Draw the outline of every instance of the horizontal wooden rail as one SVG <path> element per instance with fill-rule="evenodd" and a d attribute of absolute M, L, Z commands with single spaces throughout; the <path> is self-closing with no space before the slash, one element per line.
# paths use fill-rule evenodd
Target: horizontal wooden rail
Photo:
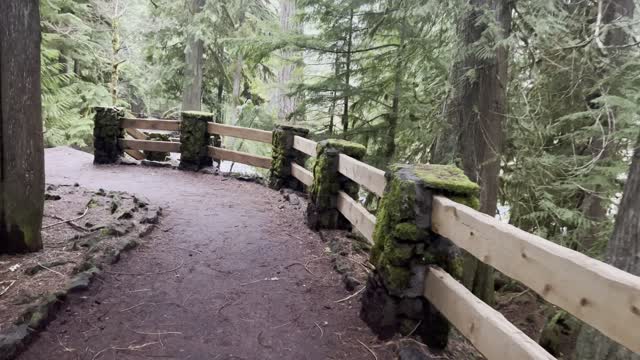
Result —
<path fill-rule="evenodd" d="M 379 196 L 383 196 L 384 191 L 386 184 L 385 172 L 381 170 L 346 155 L 340 153 L 339 160 L 338 171 L 342 174 Z"/>
<path fill-rule="evenodd" d="M 260 156 L 254 155 L 247 153 L 224 149 L 211 146 L 208 146 L 208 152 L 209 156 L 213 158 L 218 159 L 241 163 L 257 167 L 269 169 L 271 166 L 271 158 L 267 157 Z"/>
<path fill-rule="evenodd" d="M 312 157 L 317 157 L 317 142 L 298 136 L 294 136 L 293 148 L 303 153 Z"/>
<path fill-rule="evenodd" d="M 312 185 L 313 181 L 313 174 L 308 170 L 301 166 L 296 163 L 292 163 L 291 174 L 294 177 L 307 186 L 308 186 Z"/>
<path fill-rule="evenodd" d="M 161 152 L 165 152 L 180 153 L 180 143 L 169 142 L 165 141 L 144 140 L 130 139 L 120 139 L 121 146 L 125 149 Z"/>
<path fill-rule="evenodd" d="M 578 318 L 599 330 L 604 334 L 635 352 L 640 353 L 640 309 L 640 278 L 609 265 L 499 221 L 494 218 L 440 196 L 433 198 L 432 221 L 432 230 L 447 238 L 485 263 L 490 265 L 507 275 L 523 283 L 539 294 L 546 300 L 566 310 Z"/>
<path fill-rule="evenodd" d="M 479 299 L 441 268 L 430 267 L 427 271 L 424 296 L 489 360 L 514 359 L 522 360 L 531 359 L 556 359 L 539 345 L 511 323 L 500 313 L 489 306 Z"/>
<path fill-rule="evenodd" d="M 150 119 L 128 118 L 121 118 L 120 123 L 122 128 L 128 128 L 141 129 L 154 130 L 175 131 L 179 131 L 181 121 L 177 120 L 164 120 Z"/>
<path fill-rule="evenodd" d="M 147 136 L 142 132 L 136 129 L 130 128 L 126 128 L 125 130 L 126 134 L 130 136 L 134 139 L 145 140 L 147 139 Z M 141 160 L 145 159 L 145 155 L 140 151 L 138 150 L 126 149 L 125 152 L 132 157 L 137 160 Z"/>
<path fill-rule="evenodd" d="M 363 234 L 368 241 L 373 245 L 373 236 L 376 220 L 375 216 L 370 213 L 359 203 L 343 191 L 339 191 L 337 199 L 337 208 L 358 231 Z"/>
<path fill-rule="evenodd" d="M 211 134 L 218 134 L 218 135 L 234 137 L 249 140 L 267 143 L 272 144 L 272 132 L 263 130 L 250 128 L 240 127 L 209 122 L 208 125 L 208 132 Z"/>

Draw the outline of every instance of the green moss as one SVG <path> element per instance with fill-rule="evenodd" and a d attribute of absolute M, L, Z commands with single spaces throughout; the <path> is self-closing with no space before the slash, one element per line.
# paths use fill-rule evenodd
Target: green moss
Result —
<path fill-rule="evenodd" d="M 406 241 L 413 242 L 417 242 L 423 240 L 427 235 L 425 231 L 419 228 L 413 223 L 404 222 L 396 225 L 393 231 L 393 236 L 399 239 Z"/>
<path fill-rule="evenodd" d="M 473 182 L 469 180 L 462 170 L 452 165 L 436 165 L 426 164 L 424 165 L 416 165 L 414 169 L 415 174 L 427 187 L 461 195 L 473 195 L 477 194 L 479 190 L 479 186 Z"/>
<path fill-rule="evenodd" d="M 474 209 L 478 210 L 480 206 L 480 203 L 478 197 L 474 195 L 468 195 L 466 196 L 451 196 L 450 199 L 456 202 L 470 207 Z"/>
<path fill-rule="evenodd" d="M 208 120 L 206 121 L 213 121 L 214 115 L 213 113 L 210 113 L 198 111 L 182 111 L 181 114 L 182 118 L 201 119 L 199 118 L 206 119 Z"/>
<path fill-rule="evenodd" d="M 362 159 L 366 154 L 366 147 L 358 143 L 348 141 L 340 139 L 327 139 L 329 140 L 322 141 L 319 145 L 326 147 L 334 148 L 347 155 L 353 157 L 357 159 Z"/>
<path fill-rule="evenodd" d="M 402 267 L 394 266 L 390 264 L 386 264 L 382 269 L 384 276 L 386 285 L 393 289 L 399 289 L 397 290 L 408 288 L 411 276 L 411 270 L 406 267 Z"/>

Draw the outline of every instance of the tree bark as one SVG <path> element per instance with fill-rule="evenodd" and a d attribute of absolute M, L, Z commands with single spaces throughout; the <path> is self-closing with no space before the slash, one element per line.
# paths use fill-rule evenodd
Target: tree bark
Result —
<path fill-rule="evenodd" d="M 0 5 L 0 253 L 10 253 L 36 251 L 42 248 L 41 233 L 44 198 L 44 158 L 41 109 L 40 66 L 40 21 L 38 0 L 1 0 Z"/>
<path fill-rule="evenodd" d="M 610 264 L 629 273 L 640 276 L 640 221 L 640 166 L 640 133 L 633 153 L 632 161 L 615 222 L 614 229 L 608 242 L 605 259 Z M 615 26 L 615 22 L 622 20 L 632 20 L 635 7 L 633 0 L 598 0 L 599 16 L 603 25 L 608 25 L 609 29 L 604 36 L 604 40 L 598 43 L 607 46 L 614 46 L 614 48 L 606 49 L 606 54 L 617 64 L 621 63 L 624 53 L 624 49 L 615 47 L 625 45 L 629 40 L 629 36 L 622 27 Z M 595 329 L 585 324 L 581 329 L 576 342 L 576 358 L 581 359 L 616 360 L 640 360 L 640 354 L 635 354 L 621 345 L 613 341 Z"/>
<path fill-rule="evenodd" d="M 291 82 L 295 80 L 299 80 L 299 69 L 297 64 L 292 61 L 296 54 L 292 51 L 288 49 L 281 50 L 281 56 L 285 63 L 280 70 L 278 74 L 278 119 L 281 121 L 294 121 L 298 120 L 291 118 L 291 114 L 294 113 L 298 105 L 298 96 L 289 96 L 289 87 Z M 296 5 L 296 0 L 280 0 L 280 25 L 283 33 L 294 34 L 302 34 L 302 25 L 295 21 Z"/>
<path fill-rule="evenodd" d="M 182 111 L 194 110 L 198 111 L 201 110 L 202 104 L 203 63 L 203 41 L 192 34 L 188 35 L 187 45 L 185 51 L 185 80 L 183 89 Z M 193 16 L 200 12 L 205 3 L 205 0 L 191 0 L 191 5 L 190 9 Z"/>
<path fill-rule="evenodd" d="M 342 123 L 343 129 L 343 138 L 346 138 L 349 127 L 349 103 L 350 87 L 351 65 L 351 56 L 353 36 L 353 27 L 354 11 L 353 9 L 350 10 L 349 27 L 349 31 L 347 39 L 347 46 L 345 66 L 345 82 L 344 84 L 345 88 L 344 93 Z"/>
<path fill-rule="evenodd" d="M 432 155 L 432 163 L 458 163 L 470 179 L 480 184 L 480 211 L 492 216 L 496 215 L 499 183 L 500 157 L 503 139 L 502 123 L 506 115 L 506 100 L 508 49 L 503 46 L 497 47 L 493 57 L 487 59 L 476 56 L 472 48 L 485 45 L 478 44 L 488 25 L 480 20 L 485 14 L 484 8 L 488 8 L 495 12 L 495 23 L 502 31 L 499 40 L 508 36 L 511 26 L 511 8 L 509 0 L 470 0 L 468 4 L 469 8 L 458 27 L 464 54 L 454 66 L 452 73 L 454 88 L 454 92 L 448 105 L 446 127 L 437 144 Z M 490 305 L 494 303 L 493 276 L 491 267 L 479 261 L 470 255 L 465 253 L 463 283 L 478 297 Z"/>

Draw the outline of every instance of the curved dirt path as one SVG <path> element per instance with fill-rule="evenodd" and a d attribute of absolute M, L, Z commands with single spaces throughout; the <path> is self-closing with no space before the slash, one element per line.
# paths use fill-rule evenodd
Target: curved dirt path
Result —
<path fill-rule="evenodd" d="M 46 158 L 47 183 L 78 184 L 87 188 L 125 191 L 147 197 L 153 204 L 162 206 L 164 215 L 159 226 L 141 247 L 125 255 L 120 262 L 98 277 L 89 291 L 69 297 L 57 318 L 19 358 L 26 359 L 363 359 L 375 358 L 359 341 L 370 346 L 381 360 L 390 357 L 358 317 L 359 297 L 338 304 L 334 301 L 349 296 L 337 274 L 332 270 L 321 239 L 304 225 L 304 210 L 283 202 L 281 194 L 259 185 L 211 175 L 188 173 L 175 170 L 125 166 L 92 166 L 92 156 L 67 148 L 47 149 Z M 304 263 L 317 258 L 309 265 L 312 275 L 296 262 Z"/>

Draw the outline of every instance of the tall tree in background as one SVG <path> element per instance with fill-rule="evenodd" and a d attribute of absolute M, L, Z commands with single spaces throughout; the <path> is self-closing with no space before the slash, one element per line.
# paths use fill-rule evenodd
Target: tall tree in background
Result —
<path fill-rule="evenodd" d="M 289 86 L 292 81 L 301 79 L 298 73 L 300 70 L 298 64 L 299 60 L 295 58 L 297 53 L 288 48 L 284 48 L 281 52 L 282 61 L 284 62 L 278 74 L 278 87 L 276 95 L 278 98 L 276 103 L 278 114 L 278 120 L 282 121 L 297 120 L 290 118 L 295 111 L 298 105 L 299 96 L 289 94 L 290 92 Z M 296 19 L 296 0 L 280 0 L 280 29 L 284 34 L 291 35 L 297 35 L 302 34 L 302 26 Z"/>
<path fill-rule="evenodd" d="M 607 246 L 606 261 L 610 264 L 629 273 L 640 276 L 640 228 L 640 177 L 640 133 L 636 144 L 628 176 L 625 185 L 622 199 L 619 206 L 616 218 L 614 230 Z M 576 344 L 576 359 L 618 360 L 640 360 L 640 354 L 636 354 L 611 340 L 606 336 L 589 326 L 583 325 Z"/>
<path fill-rule="evenodd" d="M 640 141 L 640 133 L 633 150 L 632 161 L 623 192 L 623 196 L 618 209 L 613 232 L 607 245 L 605 259 L 611 265 L 635 275 L 640 275 L 640 207 Z M 626 30 L 633 17 L 635 5 L 633 0 L 599 0 L 594 34 L 593 39 L 604 56 L 609 58 L 612 64 L 619 66 L 624 63 L 629 43 L 629 35 Z M 640 354 L 635 354 L 624 347 L 614 342 L 593 328 L 585 324 L 580 331 L 576 345 L 576 357 L 580 359 L 623 360 L 640 360 Z M 606 148 L 616 146 L 600 140 L 600 152 L 604 154 L 613 151 Z M 616 122 L 616 109 L 605 109 L 609 122 Z M 611 95 L 619 95 L 619 89 L 606 89 Z M 610 70 L 606 68 L 602 70 L 603 78 L 609 75 Z"/>
<path fill-rule="evenodd" d="M 42 248 L 41 232 L 44 198 L 44 158 L 42 128 L 40 80 L 40 21 L 38 0 L 3 0 L 0 4 L 0 253 L 36 251 Z"/>
<path fill-rule="evenodd" d="M 203 40 L 198 37 L 192 30 L 188 35 L 187 39 L 187 43 L 185 51 L 185 66 L 182 110 L 201 110 L 202 102 L 203 65 L 203 57 L 204 47 Z M 190 8 L 191 16 L 194 17 L 200 12 L 205 4 L 205 0 L 187 0 L 191 1 Z"/>
<path fill-rule="evenodd" d="M 511 9 L 509 0 L 470 0 L 458 30 L 461 40 L 460 57 L 454 65 L 452 71 L 452 82 L 453 90 L 446 114 L 447 120 L 444 132 L 435 145 L 432 159 L 432 163 L 454 163 L 459 161 L 466 175 L 481 186 L 480 199 L 480 211 L 492 216 L 496 215 L 499 184 L 500 159 L 503 139 L 502 124 L 506 114 L 506 90 L 508 81 L 507 70 L 508 57 L 507 48 L 499 43 L 509 35 L 511 26 Z M 482 263 L 470 255 L 465 253 L 463 283 L 475 294 L 487 303 L 492 304 L 494 300 L 493 278 L 491 266 Z"/>

